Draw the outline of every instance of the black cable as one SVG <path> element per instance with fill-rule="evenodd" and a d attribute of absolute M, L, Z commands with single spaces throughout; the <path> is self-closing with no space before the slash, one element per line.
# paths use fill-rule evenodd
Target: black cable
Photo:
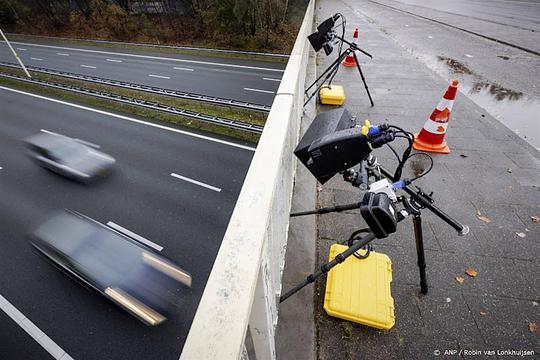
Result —
<path fill-rule="evenodd" d="M 397 126 L 393 125 L 389 125 L 389 129 L 396 129 L 398 134 L 394 136 L 400 138 L 407 138 L 409 145 L 405 151 L 403 152 L 401 160 L 398 165 L 395 171 L 393 178 L 393 182 L 399 181 L 401 177 L 403 168 L 405 163 L 409 157 L 412 150 L 412 148 L 414 137 L 413 133 L 408 132 Z M 401 134 L 406 136 L 399 135 Z"/>
<path fill-rule="evenodd" d="M 385 144 L 392 150 L 392 151 L 396 157 L 398 161 L 398 163 L 401 162 L 401 159 L 394 148 L 388 143 Z"/>
<path fill-rule="evenodd" d="M 336 13 L 342 20 L 341 24 L 338 24 L 337 26 L 334 26 L 334 28 L 338 27 L 340 25 L 341 25 L 342 29 L 342 38 L 344 37 L 346 24 L 346 19 L 344 15 L 340 13 Z M 339 69 L 338 65 L 333 71 L 328 81 L 328 87 L 330 87 L 332 83 L 334 78 L 337 74 Z M 344 42 L 340 41 L 338 49 L 338 58 L 340 58 L 342 54 L 342 49 L 343 43 Z"/>
<path fill-rule="evenodd" d="M 429 168 L 419 175 L 413 178 L 407 180 L 410 182 L 412 182 L 424 176 L 429 173 L 432 169 L 434 164 L 433 158 L 428 154 L 426 153 L 420 152 L 418 153 L 417 153 L 410 155 L 406 161 L 415 156 L 422 155 L 426 156 L 430 161 L 430 165 Z"/>
<path fill-rule="evenodd" d="M 362 240 L 362 237 L 357 237 L 358 234 L 365 233 L 369 233 L 372 231 L 368 228 L 364 228 L 356 231 L 352 233 L 347 241 L 347 246 L 352 247 L 356 239 L 356 241 L 358 241 Z M 367 258 L 370 254 L 372 248 L 369 244 L 364 247 L 365 251 L 367 252 L 363 255 L 359 254 L 361 253 L 355 252 L 353 255 L 358 259 L 363 260 Z"/>

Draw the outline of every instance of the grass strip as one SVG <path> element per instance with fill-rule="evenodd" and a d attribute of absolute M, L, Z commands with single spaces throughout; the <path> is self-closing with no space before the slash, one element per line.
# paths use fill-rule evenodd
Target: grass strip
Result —
<path fill-rule="evenodd" d="M 160 95 L 138 90 L 127 89 L 120 87 L 96 83 L 89 81 L 68 78 L 61 76 L 46 74 L 30 71 L 32 78 L 53 82 L 116 94 L 144 100 L 157 102 L 171 106 L 205 114 L 258 125 L 264 125 L 268 114 L 263 112 L 255 111 L 231 106 L 219 105 L 193 100 L 177 98 L 164 95 Z M 23 71 L 15 68 L 0 66 L 0 71 L 6 73 L 14 75 L 25 76 Z"/>
<path fill-rule="evenodd" d="M 98 98 L 88 95 L 79 94 L 64 90 L 52 88 L 36 84 L 28 83 L 11 79 L 0 77 L 0 84 L 10 87 L 61 99 L 79 104 L 86 105 L 93 107 L 110 110 L 128 115 L 141 117 L 154 122 L 161 122 L 178 125 L 181 127 L 194 129 L 234 138 L 253 143 L 257 143 L 259 136 L 258 134 L 217 125 L 196 120 L 182 116 L 171 114 L 141 107 Z"/>

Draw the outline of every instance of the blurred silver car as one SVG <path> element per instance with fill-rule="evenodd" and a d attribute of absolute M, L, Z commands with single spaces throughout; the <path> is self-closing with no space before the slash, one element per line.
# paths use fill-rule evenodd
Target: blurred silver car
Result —
<path fill-rule="evenodd" d="M 24 140 L 27 150 L 27 154 L 39 164 L 44 167 L 59 174 L 72 179 L 83 182 L 89 182 L 97 178 L 106 176 L 110 173 L 115 163 L 115 159 L 108 155 L 82 143 L 81 141 L 57 134 L 43 132 L 32 136 Z"/>
<path fill-rule="evenodd" d="M 191 275 L 160 254 L 125 234 L 121 233 L 86 216 L 69 210 L 64 210 L 56 213 L 38 227 L 31 236 L 31 244 L 39 251 L 68 274 L 86 286 L 97 291 L 127 311 L 147 325 L 154 326 L 163 322 L 169 312 L 180 306 L 192 282 Z"/>

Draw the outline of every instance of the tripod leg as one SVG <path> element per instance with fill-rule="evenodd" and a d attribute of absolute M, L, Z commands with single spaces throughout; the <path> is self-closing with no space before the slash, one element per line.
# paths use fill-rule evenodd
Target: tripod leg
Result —
<path fill-rule="evenodd" d="M 318 77 L 305 91 L 305 93 L 308 97 L 304 104 L 305 107 L 309 101 L 318 93 L 320 89 L 338 67 L 348 54 L 348 51 L 346 50 Z M 308 94 L 309 90 L 319 82 L 326 74 L 326 76 L 320 85 L 318 85 L 316 90 L 310 95 Z"/>
<path fill-rule="evenodd" d="M 353 50 L 353 56 L 354 56 L 357 67 L 364 85 L 369 99 L 372 107 L 374 106 L 374 102 L 373 101 L 369 90 L 364 76 L 359 63 L 356 53 Z"/>
<path fill-rule="evenodd" d="M 423 237 L 421 219 L 420 214 L 414 215 L 413 219 L 414 229 L 415 235 L 418 264 L 420 275 L 420 279 L 421 293 L 425 295 L 428 291 L 428 287 L 426 275 L 426 266 L 424 250 Z"/>

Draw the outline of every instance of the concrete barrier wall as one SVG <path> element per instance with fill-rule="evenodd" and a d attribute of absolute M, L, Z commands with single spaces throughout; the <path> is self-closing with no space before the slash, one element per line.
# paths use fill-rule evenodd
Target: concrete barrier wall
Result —
<path fill-rule="evenodd" d="M 300 122 L 303 111 L 304 86 L 309 48 L 307 37 L 312 31 L 315 0 L 311 0 L 261 137 L 201 300 L 181 355 L 180 360 L 238 359 L 247 357 L 245 341 L 248 328 L 254 351 L 257 359 L 275 359 L 275 330 L 277 323 L 277 314 L 289 222 L 289 217 L 296 164 L 293 151 L 298 141 Z"/>

